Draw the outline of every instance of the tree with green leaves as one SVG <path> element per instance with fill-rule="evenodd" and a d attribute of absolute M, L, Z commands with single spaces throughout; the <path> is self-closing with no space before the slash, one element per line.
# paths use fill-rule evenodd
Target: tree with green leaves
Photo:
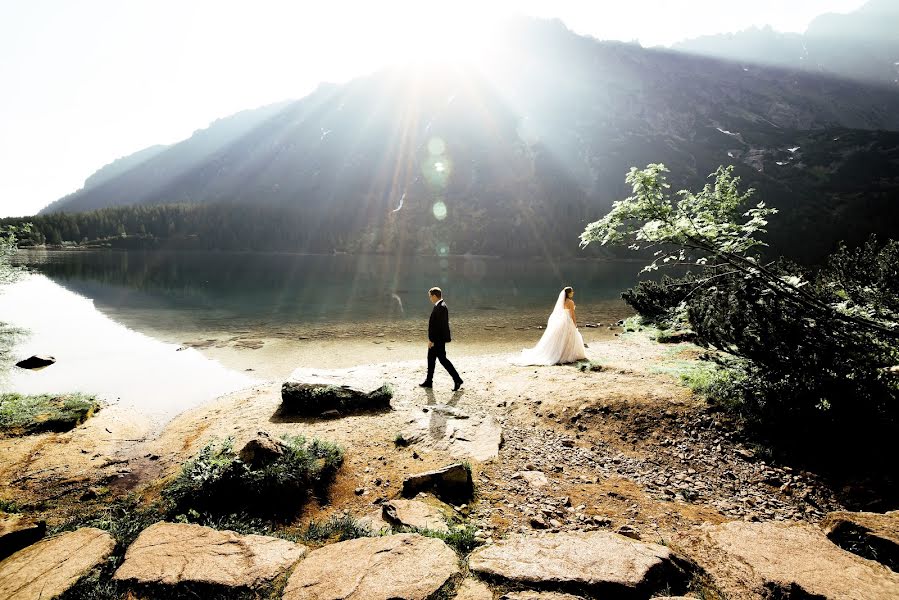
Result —
<path fill-rule="evenodd" d="M 622 297 L 646 319 L 664 327 L 685 325 L 695 332 L 699 344 L 725 352 L 720 361 L 723 375 L 716 380 L 715 396 L 728 398 L 733 407 L 744 416 L 766 426 L 777 425 L 794 432 L 797 424 L 823 420 L 833 423 L 899 423 L 899 379 L 892 374 L 899 359 L 899 243 L 871 241 L 861 249 L 840 248 L 822 267 L 811 271 L 782 259 L 765 262 L 760 255 L 768 218 L 778 212 L 761 202 L 751 205 L 752 190 L 742 192 L 732 167 L 720 167 L 701 190 L 670 193 L 663 164 L 652 164 L 643 169 L 632 168 L 626 177 L 634 194 L 613 204 L 611 212 L 588 226 L 581 236 L 581 244 L 626 245 L 635 250 L 655 250 L 654 258 L 643 270 L 651 271 L 668 264 L 690 267 L 687 277 L 641 282 Z"/>
<path fill-rule="evenodd" d="M 744 208 L 754 194 L 752 189 L 742 192 L 739 187 L 740 179 L 733 174 L 733 166 L 720 167 L 709 177 L 715 180 L 696 193 L 684 189 L 671 196 L 665 174 L 668 170 L 661 164 L 650 164 L 643 170 L 632 167 L 626 178 L 634 191 L 630 197 L 613 203 L 613 209 L 600 220 L 590 224 L 581 235 L 581 247 L 595 242 L 604 245 L 628 245 L 632 250 L 655 249 L 655 257 L 643 271 L 657 270 L 660 265 L 678 265 L 702 268 L 706 275 L 690 283 L 694 289 L 711 286 L 723 277 L 740 276 L 756 280 L 770 293 L 803 306 L 811 312 L 847 322 L 864 329 L 899 338 L 899 319 L 884 317 L 875 306 L 853 304 L 844 302 L 831 303 L 808 290 L 808 281 L 799 273 L 784 273 L 782 269 L 772 269 L 773 262 L 766 264 L 756 252 L 767 245 L 759 237 L 766 232 L 767 219 L 778 212 L 761 202 L 748 209 Z"/>
<path fill-rule="evenodd" d="M 12 226 L 0 227 L 0 284 L 5 284 L 14 281 L 20 273 L 20 269 L 12 265 L 10 261 L 12 255 L 16 252 L 18 235 L 28 234 L 30 231 L 30 225 L 27 224 L 19 226 Z"/>

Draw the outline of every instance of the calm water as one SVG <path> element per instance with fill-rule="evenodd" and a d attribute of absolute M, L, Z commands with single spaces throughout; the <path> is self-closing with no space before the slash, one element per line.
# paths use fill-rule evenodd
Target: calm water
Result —
<path fill-rule="evenodd" d="M 619 293 L 634 284 L 642 263 L 585 261 L 544 262 L 479 258 L 412 258 L 230 253 L 180 253 L 117 251 L 27 251 L 16 256 L 32 273 L 0 292 L 0 321 L 26 331 L 11 354 L 18 359 L 34 354 L 53 354 L 58 363 L 38 372 L 11 368 L 0 388 L 27 393 L 59 393 L 79 391 L 95 394 L 125 410 L 134 409 L 161 422 L 199 403 L 255 383 L 248 372 L 226 368 L 183 342 L 236 335 L 262 339 L 279 338 L 295 345 L 301 340 L 372 339 L 378 337 L 419 339 L 431 308 L 426 290 L 433 285 L 442 286 L 451 307 L 455 338 L 467 341 L 521 334 L 528 343 L 540 332 L 514 331 L 543 324 L 563 285 L 574 285 L 580 320 L 609 322 L 629 313 Z"/>
<path fill-rule="evenodd" d="M 563 285 L 574 285 L 580 309 L 620 304 L 620 292 L 634 284 L 642 262 L 561 261 L 553 262 L 483 258 L 447 257 L 316 256 L 284 254 L 106 251 L 22 252 L 18 260 L 61 286 L 93 301 L 97 308 L 127 323 L 164 319 L 180 329 L 237 329 L 262 325 L 328 324 L 365 321 L 387 322 L 423 318 L 430 310 L 426 290 L 434 284 L 442 287 L 455 318 L 491 317 L 498 311 L 509 312 L 549 311 Z"/>

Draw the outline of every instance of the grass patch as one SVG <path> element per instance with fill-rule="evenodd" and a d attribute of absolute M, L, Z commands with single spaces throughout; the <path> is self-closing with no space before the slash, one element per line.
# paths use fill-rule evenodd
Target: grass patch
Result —
<path fill-rule="evenodd" d="M 299 538 L 303 541 L 318 544 L 343 541 L 365 537 L 371 537 L 376 534 L 350 515 L 336 515 L 323 522 L 312 520 L 308 523 L 306 530 Z"/>
<path fill-rule="evenodd" d="M 602 365 L 598 363 L 591 360 L 587 360 L 581 361 L 577 364 L 579 371 L 584 372 L 599 372 L 603 369 Z"/>
<path fill-rule="evenodd" d="M 267 520 L 246 512 L 219 514 L 206 512 L 202 513 L 191 509 L 184 513 L 172 516 L 168 519 L 173 522 L 194 524 L 208 527 L 219 530 L 230 530 L 242 535 L 254 534 L 279 537 L 293 541 L 297 541 L 296 536 L 274 531 L 271 523 Z"/>
<path fill-rule="evenodd" d="M 123 557 L 125 550 L 137 537 L 141 531 L 152 524 L 165 519 L 165 515 L 158 505 L 143 506 L 138 496 L 130 495 L 119 499 L 110 505 L 92 513 L 76 517 L 48 531 L 48 535 L 52 535 L 67 531 L 71 531 L 81 527 L 94 527 L 109 532 L 117 543 L 114 556 L 120 551 Z"/>
<path fill-rule="evenodd" d="M 15 501 L 3 499 L 0 499 L 0 511 L 8 514 L 24 512 L 21 506 Z"/>
<path fill-rule="evenodd" d="M 0 376 L 5 376 L 12 367 L 15 361 L 12 350 L 19 338 L 26 333 L 23 329 L 16 328 L 4 323 L 0 323 Z"/>
<path fill-rule="evenodd" d="M 78 393 L 61 395 L 24 395 L 16 393 L 2 393 L 0 397 L 0 436 L 19 436 L 49 431 L 62 432 L 70 430 L 82 423 L 100 408 L 100 404 L 95 397 Z"/>
<path fill-rule="evenodd" d="M 231 439 L 207 444 L 195 458 L 185 463 L 180 474 L 162 492 L 170 511 L 187 514 L 190 509 L 200 513 L 224 514 L 244 511 L 255 514 L 285 515 L 294 511 L 312 494 L 323 496 L 343 460 L 343 451 L 336 445 L 315 439 L 308 441 L 302 437 L 287 436 L 282 439 L 285 445 L 283 454 L 274 461 L 258 469 L 252 469 L 237 457 Z"/>
<path fill-rule="evenodd" d="M 396 447 L 406 447 L 410 445 L 410 441 L 404 437 L 402 433 L 397 433 L 393 441 Z"/>
<path fill-rule="evenodd" d="M 446 532 L 424 529 L 411 529 L 408 531 L 420 534 L 426 537 L 441 539 L 457 553 L 461 557 L 465 557 L 483 543 L 475 539 L 476 527 L 467 524 L 453 528 Z"/>

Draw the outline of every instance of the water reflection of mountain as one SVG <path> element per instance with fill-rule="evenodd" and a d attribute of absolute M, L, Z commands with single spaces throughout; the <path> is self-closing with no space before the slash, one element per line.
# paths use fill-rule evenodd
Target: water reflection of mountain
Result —
<path fill-rule="evenodd" d="M 27 264 L 59 284 L 90 299 L 102 310 L 173 311 L 192 314 L 195 318 L 214 318 L 223 320 L 285 322 L 419 319 L 430 309 L 425 292 L 432 285 L 443 286 L 457 315 L 511 308 L 536 308 L 552 305 L 557 290 L 564 284 L 576 285 L 581 302 L 612 300 L 635 282 L 640 264 L 619 262 L 571 261 L 556 263 L 498 259 L 454 257 L 315 256 L 283 254 L 181 252 L 60 252 L 52 253 L 28 253 Z"/>

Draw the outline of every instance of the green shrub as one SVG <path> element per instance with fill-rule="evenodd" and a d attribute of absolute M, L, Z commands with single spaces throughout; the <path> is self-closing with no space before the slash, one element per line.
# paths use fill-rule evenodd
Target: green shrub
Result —
<path fill-rule="evenodd" d="M 286 436 L 283 440 L 286 446 L 285 451 L 275 461 L 258 469 L 252 469 L 237 458 L 230 439 L 220 442 L 211 442 L 201 450 L 197 457 L 185 463 L 180 474 L 162 493 L 173 512 L 184 513 L 192 509 L 199 513 L 208 512 L 213 514 L 238 512 L 242 510 L 258 514 L 278 514 L 295 510 L 312 494 L 323 494 L 343 460 L 343 451 L 334 444 L 314 439 L 308 442 L 302 437 Z"/>

